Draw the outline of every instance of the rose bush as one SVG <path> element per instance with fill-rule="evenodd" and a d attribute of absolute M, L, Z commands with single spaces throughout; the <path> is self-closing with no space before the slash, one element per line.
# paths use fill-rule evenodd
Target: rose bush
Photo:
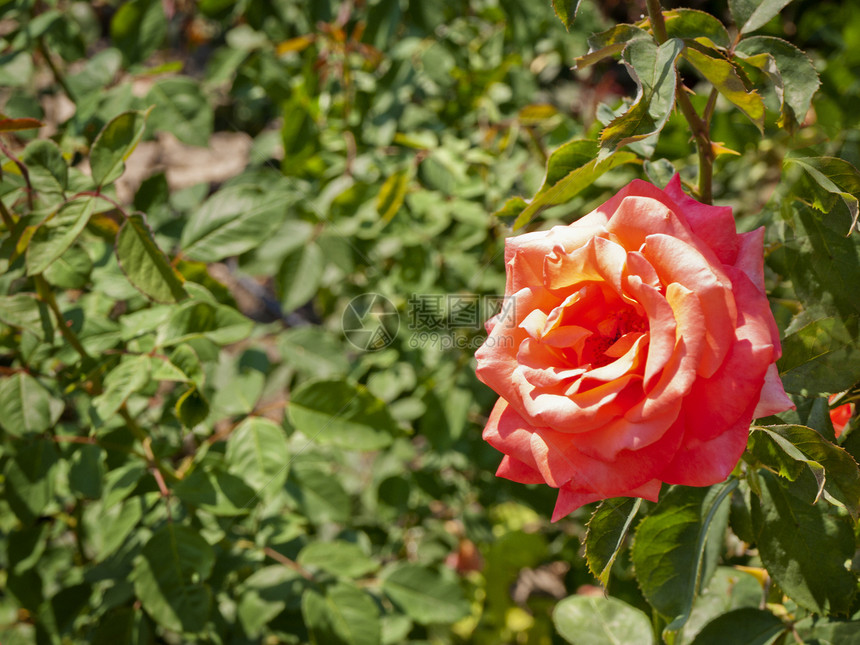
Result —
<path fill-rule="evenodd" d="M 506 307 L 488 323 L 488 338 L 476 353 L 478 377 L 500 395 L 483 432 L 485 440 L 504 454 L 496 475 L 524 483 L 545 483 L 559 490 L 553 521 L 585 504 L 603 498 L 633 496 L 656 500 L 662 483 L 707 486 L 726 479 L 746 447 L 750 421 L 791 408 L 774 364 L 780 354 L 779 334 L 764 290 L 762 229 L 738 235 L 730 207 L 706 206 L 684 194 L 677 174 L 664 191 L 637 179 L 596 210 L 572 224 L 510 238 L 506 244 Z"/>

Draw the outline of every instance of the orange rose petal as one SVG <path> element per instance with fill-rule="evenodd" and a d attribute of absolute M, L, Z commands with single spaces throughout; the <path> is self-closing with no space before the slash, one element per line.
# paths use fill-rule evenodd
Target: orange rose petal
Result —
<path fill-rule="evenodd" d="M 672 209 L 662 202 L 654 198 L 639 196 L 629 196 L 622 201 L 618 209 L 613 215 L 606 227 L 612 239 L 629 251 L 639 251 L 649 235 L 660 233 L 692 243 L 692 234 L 688 226 L 683 223 Z"/>
<path fill-rule="evenodd" d="M 725 480 L 735 467 L 746 447 L 749 433 L 749 424 L 755 404 L 751 404 L 733 425 L 722 429 L 721 433 L 708 440 L 703 440 L 696 436 L 697 430 L 688 426 L 682 443 L 674 458 L 660 475 L 662 480 L 670 484 L 681 484 L 689 486 L 709 486 Z M 688 421 L 697 416 L 694 407 L 687 417 Z"/>
<path fill-rule="evenodd" d="M 765 376 L 764 383 L 758 403 L 753 414 L 753 418 L 760 418 L 769 416 L 795 407 L 792 401 L 786 394 L 782 383 L 776 365 L 773 363 L 768 366 Z"/>
<path fill-rule="evenodd" d="M 544 479 L 540 473 L 523 462 L 509 455 L 504 456 L 496 472 L 496 476 L 505 478 L 519 483 L 530 484 L 535 484 L 546 483 Z"/>
<path fill-rule="evenodd" d="M 688 424 L 697 438 L 704 440 L 713 439 L 728 427 L 732 427 L 739 418 L 748 426 L 759 400 L 769 365 L 773 364 L 774 348 L 766 320 L 771 314 L 767 300 L 755 296 L 758 292 L 755 286 L 738 270 L 728 266 L 735 284 L 734 291 L 739 308 L 736 338 L 723 363 L 711 378 L 697 380 L 688 397 L 689 409 L 693 412 L 688 419 Z"/>
<path fill-rule="evenodd" d="M 696 369 L 705 348 L 703 314 L 701 304 L 696 294 L 676 283 L 672 283 L 667 290 L 667 298 L 677 322 L 675 346 L 671 357 L 664 368 L 659 378 L 650 389 L 646 389 L 644 400 L 624 415 L 628 420 L 638 422 L 652 415 L 661 414 L 674 400 L 679 400 L 689 393 L 697 377 Z"/>
<path fill-rule="evenodd" d="M 649 343 L 643 387 L 648 391 L 673 354 L 675 343 L 676 324 L 672 308 L 661 293 L 648 285 L 643 284 L 637 276 L 631 276 L 628 280 L 628 288 L 645 310 L 648 319 Z"/>
<path fill-rule="evenodd" d="M 575 492 L 566 487 L 561 487 L 552 516 L 552 522 L 557 521 L 584 505 L 605 498 L 601 494 L 594 492 Z M 619 497 L 638 497 L 657 502 L 662 484 L 659 479 L 653 479 L 633 490 L 630 490 L 616 496 Z"/>
<path fill-rule="evenodd" d="M 694 233 L 699 238 L 712 250 L 723 264 L 733 265 L 738 252 L 738 235 L 736 231 L 735 221 L 730 207 L 711 206 L 702 204 L 686 194 L 681 187 L 680 175 L 676 174 L 665 188 L 665 192 L 679 207 Z"/>
<path fill-rule="evenodd" d="M 704 311 L 707 348 L 697 371 L 704 378 L 710 377 L 720 366 L 733 339 L 736 315 L 736 310 L 731 291 L 731 283 L 720 268 L 713 267 L 697 249 L 677 239 L 661 234 L 648 236 L 643 253 L 655 268 L 665 284 L 676 282 L 696 293 L 700 300 Z"/>

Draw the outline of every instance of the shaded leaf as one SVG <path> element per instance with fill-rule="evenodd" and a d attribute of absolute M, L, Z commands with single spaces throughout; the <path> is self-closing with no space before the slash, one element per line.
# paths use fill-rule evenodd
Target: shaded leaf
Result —
<path fill-rule="evenodd" d="M 825 504 L 810 504 L 793 495 L 777 477 L 766 471 L 759 471 L 761 496 L 753 496 L 752 515 L 758 546 L 762 561 L 770 574 L 783 591 L 796 602 L 811 611 L 823 614 L 847 612 L 856 589 L 856 581 L 842 563 L 851 558 L 856 550 L 849 518 L 830 514 Z"/>
<path fill-rule="evenodd" d="M 207 146 L 213 129 L 214 115 L 210 101 L 203 91 L 199 82 L 187 77 L 175 76 L 159 79 L 150 89 L 146 97 L 146 103 L 153 105 L 151 119 L 153 128 L 171 133 L 184 143 L 203 147 Z"/>
<path fill-rule="evenodd" d="M 675 487 L 662 497 L 653 511 L 637 527 L 631 554 L 640 588 L 647 601 L 659 612 L 672 621 L 666 629 L 671 632 L 680 629 L 688 619 L 696 596 L 709 579 L 720 555 L 724 533 L 727 525 L 729 505 L 725 502 L 738 481 L 731 479 L 725 483 L 709 488 Z"/>
<path fill-rule="evenodd" d="M 734 610 L 721 615 L 709 623 L 698 633 L 691 645 L 722 645 L 726 643 L 742 643 L 746 645 L 767 645 L 778 634 L 788 629 L 786 625 L 778 618 L 768 611 L 748 607 Z"/>
<path fill-rule="evenodd" d="M 794 164 L 802 168 L 818 187 L 830 194 L 838 196 L 844 204 L 851 218 L 851 224 L 846 234 L 848 236 L 857 225 L 860 208 L 858 204 L 858 195 L 860 195 L 860 172 L 850 163 L 842 159 L 831 157 L 789 157 L 784 160 L 786 165 Z M 824 205 L 813 201 L 813 205 L 822 210 L 827 209 Z"/>
<path fill-rule="evenodd" d="M 124 404 L 128 397 L 142 389 L 150 381 L 150 362 L 148 356 L 123 356 L 118 366 L 111 370 L 104 379 L 104 392 L 92 399 L 94 411 L 101 421 L 106 421 Z"/>
<path fill-rule="evenodd" d="M 277 290 L 282 303 L 282 307 L 285 312 L 292 312 L 312 299 L 319 289 L 326 263 L 326 257 L 318 243 L 313 241 L 305 245 L 300 246 L 286 255 L 277 276 Z"/>
<path fill-rule="evenodd" d="M 248 513 L 251 509 L 251 505 L 256 499 L 255 492 L 241 479 L 216 467 L 211 469 L 204 463 L 197 467 L 173 487 L 174 492 L 182 501 L 218 516 L 234 516 Z"/>
<path fill-rule="evenodd" d="M 134 589 L 144 608 L 158 623 L 169 629 L 180 632 L 196 633 L 202 631 L 209 616 L 212 600 L 212 592 L 204 582 L 211 573 L 215 558 L 212 548 L 194 529 L 169 522 L 153 534 L 142 550 L 133 570 Z"/>
<path fill-rule="evenodd" d="M 860 512 L 860 469 L 850 454 L 826 439 L 812 428 L 796 425 L 780 425 L 754 428 L 755 432 L 763 432 L 791 459 L 808 465 L 808 461 L 817 464 L 823 469 L 824 479 L 822 483 L 824 489 L 835 499 L 842 504 L 856 517 Z"/>
<path fill-rule="evenodd" d="M 317 381 L 306 383 L 293 392 L 288 409 L 293 426 L 318 444 L 333 444 L 348 450 L 377 450 L 388 446 L 399 431 L 384 402 L 372 395 L 364 386 L 342 381 Z"/>

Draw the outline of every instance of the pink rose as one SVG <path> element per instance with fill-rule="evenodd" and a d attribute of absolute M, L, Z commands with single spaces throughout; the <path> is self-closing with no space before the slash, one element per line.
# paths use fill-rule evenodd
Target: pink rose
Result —
<path fill-rule="evenodd" d="M 751 420 L 791 408 L 774 364 L 780 354 L 779 334 L 765 294 L 763 271 L 763 228 L 738 235 L 730 208 L 704 205 L 684 194 L 677 174 L 664 191 L 636 179 L 603 205 L 571 225 L 509 238 L 506 244 L 506 305 L 503 312 L 488 322 L 488 338 L 476 353 L 478 377 L 500 395 L 483 432 L 484 439 L 505 455 L 496 475 L 524 483 L 545 483 L 559 490 L 553 522 L 589 502 L 623 495 L 656 500 L 662 483 L 707 486 L 725 480 L 745 449 Z"/>

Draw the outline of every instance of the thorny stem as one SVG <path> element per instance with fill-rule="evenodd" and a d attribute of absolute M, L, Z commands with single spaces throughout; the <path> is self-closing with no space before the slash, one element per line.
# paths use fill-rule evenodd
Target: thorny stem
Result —
<path fill-rule="evenodd" d="M 678 106 L 691 128 L 697 147 L 699 167 L 698 186 L 698 199 L 705 204 L 712 204 L 712 187 L 714 154 L 710 136 L 710 121 L 713 111 L 716 98 L 716 89 L 712 90 L 704 115 L 700 117 L 693 106 L 679 73 L 676 68 L 676 97 Z M 665 22 L 659 0 L 646 0 L 649 19 L 655 39 L 662 45 L 668 38 Z"/>

